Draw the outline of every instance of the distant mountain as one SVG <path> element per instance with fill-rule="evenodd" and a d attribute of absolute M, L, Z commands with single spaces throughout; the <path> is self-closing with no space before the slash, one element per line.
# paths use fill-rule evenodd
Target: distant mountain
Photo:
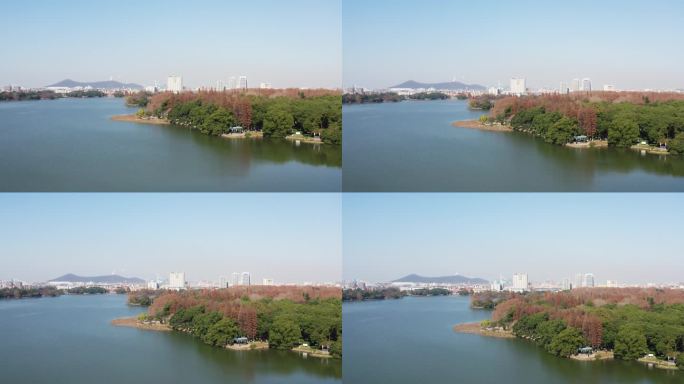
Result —
<path fill-rule="evenodd" d="M 80 276 L 73 274 L 67 274 L 48 281 L 51 282 L 62 282 L 85 283 L 89 282 L 105 284 L 118 284 L 122 283 L 127 284 L 141 284 L 145 283 L 145 280 L 136 277 L 132 277 L 128 278 L 117 275 L 89 276 Z"/>
<path fill-rule="evenodd" d="M 415 274 L 411 274 L 391 282 L 402 282 L 421 283 L 428 284 L 432 283 L 437 284 L 486 284 L 489 282 L 487 280 L 479 278 L 472 278 L 464 276 L 458 275 L 445 276 L 437 277 L 428 277 L 422 276 Z"/>
<path fill-rule="evenodd" d="M 123 83 L 116 81 L 108 81 L 86 82 L 80 82 L 69 79 L 65 79 L 57 83 L 46 86 L 49 87 L 67 87 L 71 88 L 78 87 L 90 87 L 98 89 L 119 89 L 123 88 L 138 89 L 144 88 L 141 85 L 133 83 Z"/>
<path fill-rule="evenodd" d="M 464 89 L 475 90 L 484 90 L 487 88 L 478 84 L 467 84 L 460 82 L 455 81 L 451 82 L 429 83 L 423 83 L 410 80 L 403 83 L 394 86 L 389 88 L 408 88 L 413 89 L 426 88 L 424 89 L 430 88 L 448 90 L 460 90 Z"/>

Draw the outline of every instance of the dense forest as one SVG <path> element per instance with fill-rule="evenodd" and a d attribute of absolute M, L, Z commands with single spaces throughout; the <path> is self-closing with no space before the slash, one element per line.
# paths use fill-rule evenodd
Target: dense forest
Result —
<path fill-rule="evenodd" d="M 407 96 L 403 96 L 393 92 L 386 92 L 382 93 L 364 93 L 344 94 L 342 97 L 342 104 L 384 103 L 385 102 L 398 102 L 406 100 L 442 100 L 449 99 L 449 95 L 439 92 L 425 92 L 417 93 Z"/>
<path fill-rule="evenodd" d="M 342 121 L 341 98 L 338 92 L 325 90 L 296 90 L 265 90 L 241 92 L 228 91 L 224 92 L 205 91 L 176 94 L 166 93 L 157 94 L 148 99 L 146 114 L 164 118 L 175 124 L 188 127 L 209 135 L 220 135 L 227 132 L 232 126 L 240 126 L 249 131 L 261 131 L 265 137 L 276 138 L 283 138 L 296 132 L 311 136 L 319 136 L 324 143 L 341 144 L 342 136 Z"/>
<path fill-rule="evenodd" d="M 584 135 L 591 139 L 606 139 L 611 147 L 629 147 L 642 141 L 658 146 L 666 146 L 671 153 L 680 154 L 684 153 L 684 94 L 613 92 L 596 92 L 591 94 L 572 95 L 552 95 L 517 97 L 509 97 L 498 100 L 492 108 L 488 119 L 509 125 L 515 130 L 526 132 L 541 138 L 550 143 L 563 144 L 573 141 L 575 136 Z"/>
<path fill-rule="evenodd" d="M 63 291 L 51 286 L 44 286 L 46 287 L 32 288 L 20 288 L 16 287 L 10 288 L 4 288 L 0 289 L 0 299 L 13 299 L 28 298 L 51 297 L 55 297 L 63 294 Z"/>
<path fill-rule="evenodd" d="M 42 90 L 40 91 L 4 91 L 0 92 L 0 101 L 14 101 L 37 100 L 51 100 L 65 97 L 78 98 L 86 98 L 103 97 L 107 94 L 97 90 L 87 90 L 73 91 L 66 94 L 58 94 L 53 91 L 47 90 Z"/>
<path fill-rule="evenodd" d="M 496 96 L 486 94 L 478 96 L 471 97 L 468 104 L 469 108 L 473 110 L 485 110 L 487 111 L 492 109 L 496 100 Z"/>
<path fill-rule="evenodd" d="M 343 301 L 355 301 L 374 300 L 397 299 L 406 296 L 406 292 L 402 291 L 395 287 L 387 287 L 389 288 L 367 289 L 345 289 L 343 292 Z"/>
<path fill-rule="evenodd" d="M 314 348 L 327 348 L 334 357 L 342 357 L 342 330 L 341 291 L 336 288 L 314 287 L 261 287 L 237 287 L 217 290 L 169 292 L 164 293 L 155 298 L 148 311 L 148 318 L 167 323 L 175 330 L 188 333 L 211 345 L 224 347 L 237 337 L 245 337 L 251 340 L 268 340 L 270 349 L 291 349 L 303 343 L 307 343 Z"/>
<path fill-rule="evenodd" d="M 344 94 L 342 97 L 342 104 L 357 104 L 374 103 L 393 102 L 397 102 L 404 101 L 405 98 L 393 92 L 387 92 L 383 93 L 362 93 Z"/>
<path fill-rule="evenodd" d="M 661 359 L 676 360 L 679 365 L 684 364 L 684 291 L 667 289 L 613 288 L 593 288 L 551 293 L 534 293 L 523 295 L 514 295 L 509 299 L 498 303 L 487 326 L 500 326 L 511 330 L 516 336 L 530 340 L 554 355 L 566 357 L 577 353 L 579 347 L 589 346 L 595 349 L 612 350 L 616 358 L 633 361 L 651 352 Z"/>
<path fill-rule="evenodd" d="M 85 294 L 104 294 L 108 292 L 107 289 L 100 287 L 78 287 L 62 290 L 52 286 L 42 286 L 44 287 L 26 288 L 21 288 L 17 287 L 0 289 L 0 299 L 9 299 L 14 298 L 18 299 L 23 298 L 53 297 L 60 296 L 64 294 L 80 295 Z"/>

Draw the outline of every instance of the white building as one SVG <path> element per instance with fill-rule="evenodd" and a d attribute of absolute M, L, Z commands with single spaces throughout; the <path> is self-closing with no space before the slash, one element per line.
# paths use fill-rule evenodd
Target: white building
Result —
<path fill-rule="evenodd" d="M 594 287 L 595 285 L 595 279 L 593 274 L 589 273 L 587 273 L 586 275 L 585 273 L 582 283 L 582 287 Z"/>
<path fill-rule="evenodd" d="M 562 82 L 560 83 L 559 92 L 561 94 L 567 94 L 569 93 L 569 89 L 568 85 L 564 82 Z"/>
<path fill-rule="evenodd" d="M 219 279 L 219 288 L 226 288 L 229 286 L 229 282 L 227 277 L 223 276 L 220 276 Z"/>
<path fill-rule="evenodd" d="M 241 285 L 245 286 L 249 286 L 250 284 L 251 277 L 249 272 L 243 272 L 241 276 L 241 282 L 240 280 Z"/>
<path fill-rule="evenodd" d="M 234 272 L 233 274 L 232 272 L 231 284 L 232 286 L 236 286 L 240 285 L 240 274 L 236 272 Z"/>
<path fill-rule="evenodd" d="M 611 288 L 618 288 L 619 286 L 618 282 L 614 280 L 607 280 L 606 287 Z"/>
<path fill-rule="evenodd" d="M 510 81 L 510 93 L 514 95 L 521 96 L 526 94 L 526 79 L 524 78 L 512 78 Z"/>
<path fill-rule="evenodd" d="M 167 91 L 169 91 L 175 93 L 179 93 L 183 91 L 182 78 L 181 76 L 173 75 L 172 75 L 167 78 Z"/>
<path fill-rule="evenodd" d="M 271 83 L 266 82 L 262 82 L 261 84 L 260 82 L 260 89 L 271 89 L 272 87 Z"/>
<path fill-rule="evenodd" d="M 262 285 L 267 286 L 271 286 L 275 285 L 274 280 L 269 278 L 263 278 L 262 281 Z"/>
<path fill-rule="evenodd" d="M 169 289 L 179 290 L 187 288 L 186 287 L 185 272 L 171 272 L 169 276 Z"/>
<path fill-rule="evenodd" d="M 583 79 L 582 80 L 581 87 L 581 91 L 587 92 L 591 92 L 592 88 L 591 81 L 589 78 L 585 78 Z"/>
<path fill-rule="evenodd" d="M 239 79 L 238 88 L 241 89 L 247 89 L 248 87 L 247 76 L 240 76 Z"/>
<path fill-rule="evenodd" d="M 603 91 L 611 92 L 615 91 L 615 89 L 613 85 L 607 84 L 603 86 Z"/>
<path fill-rule="evenodd" d="M 150 289 L 155 290 L 159 289 L 159 282 L 157 281 L 149 281 L 147 284 L 147 288 Z"/>
<path fill-rule="evenodd" d="M 580 85 L 581 87 L 580 79 L 576 78 L 572 80 L 571 84 L 570 91 L 575 92 L 581 91 L 580 90 Z"/>
<path fill-rule="evenodd" d="M 516 292 L 523 292 L 528 291 L 528 286 L 529 284 L 528 279 L 528 275 L 525 273 L 519 273 L 513 275 L 512 286 L 512 290 Z"/>

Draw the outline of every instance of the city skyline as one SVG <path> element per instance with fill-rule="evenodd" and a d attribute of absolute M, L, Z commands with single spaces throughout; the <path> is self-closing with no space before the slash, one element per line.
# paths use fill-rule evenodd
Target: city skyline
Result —
<path fill-rule="evenodd" d="M 341 48 L 340 1 L 295 0 L 287 3 L 271 0 L 259 0 L 247 2 L 226 2 L 207 0 L 190 3 L 179 1 L 126 2 L 70 0 L 58 3 L 35 1 L 7 3 L 3 6 L 4 28 L 22 33 L 3 33 L 2 47 L 8 59 L 0 63 L 0 84 L 36 88 L 44 87 L 68 78 L 82 82 L 112 80 L 143 85 L 165 84 L 168 74 L 184 75 L 184 83 L 189 87 L 211 86 L 219 80 L 227 80 L 232 76 L 246 76 L 253 80 L 253 84 L 270 83 L 277 88 L 341 88 Z"/>
<path fill-rule="evenodd" d="M 684 277 L 679 273 L 684 267 L 684 261 L 678 254 L 674 239 L 678 238 L 676 218 L 682 213 L 682 198 L 676 195 L 602 194 L 597 195 L 557 194 L 460 194 L 456 196 L 445 194 L 362 194 L 343 197 L 343 214 L 344 280 L 359 280 L 371 282 L 387 282 L 412 273 L 427 276 L 461 275 L 496 280 L 501 275 L 510 279 L 514 273 L 526 272 L 532 282 L 559 281 L 571 278 L 581 272 L 594 274 L 597 285 L 610 280 L 623 284 L 674 283 L 684 281 Z M 658 263 L 644 262 L 656 258 Z"/>
<path fill-rule="evenodd" d="M 511 78 L 526 77 L 531 88 L 559 88 L 559 82 L 579 78 L 591 78 L 599 90 L 605 85 L 613 85 L 620 89 L 684 89 L 684 75 L 678 66 L 684 55 L 671 49 L 677 45 L 677 38 L 684 33 L 684 4 L 672 0 L 655 3 L 638 0 L 619 2 L 614 0 L 598 3 L 585 0 L 572 3 L 547 3 L 539 0 L 501 3 L 494 7 L 487 3 L 432 0 L 419 3 L 382 0 L 371 2 L 348 0 L 343 3 L 342 11 L 344 87 L 358 86 L 377 89 L 387 88 L 408 80 L 424 82 L 441 82 L 453 80 L 487 86 L 506 85 Z"/>
<path fill-rule="evenodd" d="M 170 272 L 184 272 L 188 281 L 218 281 L 221 275 L 250 270 L 254 283 L 268 277 L 280 283 L 333 282 L 341 280 L 341 263 L 340 196 L 333 194 L 154 194 L 116 194 L 3 194 L 0 198 L 0 214 L 4 219 L 0 225 L 0 249 L 7 263 L 0 273 L 0 280 L 15 279 L 28 282 L 42 282 L 70 273 L 85 276 L 105 275 L 114 272 L 121 275 L 151 280 L 157 277 L 168 278 Z M 301 215 L 302 206 L 316 206 L 306 215 Z"/>

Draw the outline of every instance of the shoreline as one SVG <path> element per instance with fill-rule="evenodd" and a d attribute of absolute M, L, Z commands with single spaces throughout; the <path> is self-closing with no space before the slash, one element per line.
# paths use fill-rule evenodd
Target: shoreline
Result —
<path fill-rule="evenodd" d="M 494 329 L 487 329 L 483 328 L 479 322 L 473 322 L 469 323 L 465 323 L 457 324 L 453 326 L 453 331 L 457 333 L 471 334 L 475 334 L 488 337 L 504 338 L 509 339 L 516 338 L 511 331 L 498 330 Z"/>
<path fill-rule="evenodd" d="M 606 140 L 595 140 L 593 141 L 592 141 L 580 143 L 575 142 L 571 143 L 566 143 L 565 146 L 571 148 L 583 149 L 586 148 L 608 148 L 608 141 Z"/>
<path fill-rule="evenodd" d="M 456 121 L 451 124 L 454 127 L 461 128 L 476 129 L 485 131 L 502 132 L 513 132 L 513 129 L 507 126 L 500 124 L 484 124 L 479 121 L 475 120 L 463 120 L 461 121 Z"/>
<path fill-rule="evenodd" d="M 130 122 L 143 124 L 162 125 L 171 125 L 167 120 L 156 118 L 140 118 L 135 115 L 115 115 L 111 117 L 111 120 L 116 121 Z"/>
<path fill-rule="evenodd" d="M 116 318 L 111 321 L 111 325 L 115 326 L 135 328 L 144 330 L 159 331 L 168 332 L 172 331 L 171 327 L 167 324 L 155 323 L 147 323 L 141 322 L 135 317 L 128 317 L 124 318 Z"/>

